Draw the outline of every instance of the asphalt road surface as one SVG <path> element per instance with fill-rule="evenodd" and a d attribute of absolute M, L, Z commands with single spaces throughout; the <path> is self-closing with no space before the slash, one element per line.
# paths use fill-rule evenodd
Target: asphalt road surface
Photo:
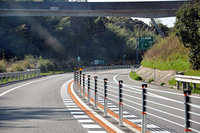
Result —
<path fill-rule="evenodd" d="M 60 91 L 63 84 L 73 78 L 72 73 L 68 74 L 64 74 L 42 77 L 37 79 L 33 79 L 26 81 L 19 82 L 11 85 L 5 86 L 0 88 L 0 133 L 84 133 L 88 132 L 88 129 L 83 127 L 81 123 L 77 121 L 77 120 L 70 112 L 73 110 L 68 110 L 63 101 Z M 81 113 L 80 111 L 76 113 Z"/>
<path fill-rule="evenodd" d="M 61 93 L 61 89 L 64 84 L 69 81 L 74 77 L 72 73 L 65 74 L 55 75 L 23 81 L 13 84 L 0 87 L 0 133 L 28 133 L 26 132 L 35 133 L 35 132 L 42 133 L 52 132 L 65 133 L 77 133 L 92 132 L 89 128 L 92 126 L 84 125 L 74 117 L 69 108 L 70 106 L 74 108 L 73 101 L 66 96 L 67 101 L 63 102 L 64 101 Z M 128 115 L 135 118 L 130 118 L 130 120 L 139 125 L 141 125 L 141 120 L 140 116 L 141 112 L 141 106 L 130 102 L 141 103 L 140 99 L 142 94 L 136 93 L 141 91 L 141 86 L 142 82 L 138 82 L 130 79 L 128 75 L 131 70 L 108 70 L 106 71 L 85 72 L 86 74 L 90 74 L 92 77 L 91 85 L 94 82 L 93 79 L 94 76 L 98 76 L 98 83 L 99 95 L 101 95 L 99 91 L 103 91 L 103 79 L 108 77 L 108 100 L 111 95 L 118 96 L 118 87 L 117 80 L 123 80 L 124 89 L 123 94 L 124 111 L 126 111 L 133 115 Z M 147 105 L 151 108 L 147 108 L 148 125 L 148 129 L 154 133 L 178 133 L 183 132 L 184 128 L 169 122 L 159 119 L 148 114 L 150 113 L 162 118 L 167 119 L 173 122 L 179 123 L 180 125 L 184 126 L 184 112 L 182 111 L 172 109 L 151 103 L 147 101 Z M 151 84 L 148 84 L 148 88 L 151 88 L 159 91 L 148 90 L 148 94 L 154 95 L 152 97 L 147 95 L 147 99 L 150 101 L 156 102 L 183 110 L 184 108 L 183 102 L 184 98 L 181 91 L 179 91 L 165 87 L 155 86 Z M 199 95 L 195 95 L 197 98 L 192 99 L 192 103 L 200 106 Z M 192 119 L 200 123 L 200 117 L 192 114 Z M 192 127 L 198 131 L 200 131 L 199 125 L 194 123 L 193 122 Z M 200 114 L 200 110 L 197 108 L 192 108 L 192 112 Z M 175 93 L 178 95 L 163 93 L 160 91 L 166 91 Z M 113 102 L 113 104 L 118 103 L 118 99 L 115 97 L 111 97 L 117 102 Z M 173 116 L 167 114 L 163 114 L 162 111 L 175 115 Z M 99 128 L 95 131 L 105 132 L 105 130 L 101 131 Z M 154 109 L 162 110 L 161 112 L 153 110 Z M 80 120 L 83 121 L 92 121 L 90 120 Z M 136 109 L 130 108 L 130 106 L 136 108 Z M 72 112 L 75 113 L 82 113 L 80 112 Z M 93 125 L 97 127 L 100 125 Z M 173 99 L 171 101 L 167 99 Z M 67 108 L 67 103 L 69 103 Z M 180 117 L 178 118 L 174 116 L 176 116 Z"/>

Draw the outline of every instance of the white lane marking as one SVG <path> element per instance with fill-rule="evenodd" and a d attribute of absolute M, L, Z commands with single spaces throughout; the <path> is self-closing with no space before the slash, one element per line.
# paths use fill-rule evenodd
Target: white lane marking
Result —
<path fill-rule="evenodd" d="M 134 115 L 123 115 L 123 117 L 128 118 L 136 118 L 136 116 Z"/>
<path fill-rule="evenodd" d="M 56 77 L 60 76 L 61 75 L 58 75 L 50 77 L 43 79 L 39 79 L 35 81 L 24 84 L 18 86 L 8 90 L 0 94 L 0 97 L 12 91 L 25 86 L 35 83 L 39 82 L 50 79 Z M 62 76 L 63 76 L 63 75 L 62 74 Z"/>
<path fill-rule="evenodd" d="M 63 101 L 66 103 L 75 103 L 72 101 Z"/>
<path fill-rule="evenodd" d="M 113 111 L 114 110 L 118 111 L 120 109 L 118 108 L 111 108 L 109 109 Z"/>
<path fill-rule="evenodd" d="M 87 120 L 78 120 L 78 122 L 83 123 L 93 123 L 94 121 L 90 119 L 85 119 Z"/>
<path fill-rule="evenodd" d="M 65 103 L 66 106 L 71 105 L 77 105 L 74 103 Z"/>
<path fill-rule="evenodd" d="M 109 108 L 115 107 L 116 108 L 118 106 L 114 105 L 108 105 Z"/>
<path fill-rule="evenodd" d="M 86 115 L 72 115 L 76 118 L 90 118 Z"/>
<path fill-rule="evenodd" d="M 123 114 L 129 114 L 129 112 L 125 111 L 123 111 Z M 119 111 L 113 111 L 117 114 L 119 114 Z"/>
<path fill-rule="evenodd" d="M 88 131 L 88 133 L 108 133 L 105 131 Z"/>
<path fill-rule="evenodd" d="M 81 112 L 77 112 L 73 111 L 75 112 L 71 111 L 71 114 L 78 114 L 76 115 L 80 114 L 84 114 L 84 112 L 80 111 Z"/>
<path fill-rule="evenodd" d="M 143 121 L 140 119 L 127 119 L 130 121 L 134 123 L 138 123 Z"/>
<path fill-rule="evenodd" d="M 151 133 L 170 133 L 172 132 L 166 131 L 151 131 Z"/>
<path fill-rule="evenodd" d="M 85 128 L 101 128 L 99 125 L 95 124 L 83 124 L 81 125 Z"/>
<path fill-rule="evenodd" d="M 82 105 L 89 111 L 99 119 L 105 123 L 107 125 L 118 133 L 123 133 L 125 132 L 121 130 L 117 127 L 111 123 L 109 122 L 104 118 L 95 112 L 81 100 L 74 91 L 73 86 L 74 82 L 72 85 L 71 83 L 71 89 L 72 93 L 80 103 Z"/>

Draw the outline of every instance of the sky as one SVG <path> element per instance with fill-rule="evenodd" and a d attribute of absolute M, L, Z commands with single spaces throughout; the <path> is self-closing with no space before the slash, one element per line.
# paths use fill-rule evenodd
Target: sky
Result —
<path fill-rule="evenodd" d="M 188 1 L 186 0 L 88 0 L 88 2 L 124 2 L 139 1 Z M 169 17 L 165 18 L 159 18 L 163 24 L 168 26 L 169 27 L 173 27 L 174 26 L 175 20 L 177 18 L 173 17 Z M 149 24 L 150 20 L 151 19 L 143 18 L 132 18 L 135 19 L 141 20 L 147 24 Z"/>

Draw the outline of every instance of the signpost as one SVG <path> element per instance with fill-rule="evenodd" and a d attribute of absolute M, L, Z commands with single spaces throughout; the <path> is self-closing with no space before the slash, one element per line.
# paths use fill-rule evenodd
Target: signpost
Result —
<path fill-rule="evenodd" d="M 151 36 L 142 36 L 144 37 L 139 37 L 139 50 L 148 50 L 153 44 L 153 37 Z"/>

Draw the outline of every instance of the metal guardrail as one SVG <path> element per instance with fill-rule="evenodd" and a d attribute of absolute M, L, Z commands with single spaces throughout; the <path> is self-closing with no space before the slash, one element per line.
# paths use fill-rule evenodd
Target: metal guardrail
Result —
<path fill-rule="evenodd" d="M 132 66 L 134 65 L 115 65 L 111 66 L 99 66 L 87 67 L 83 68 L 82 72 L 83 70 L 83 72 L 92 71 L 105 70 L 120 69 L 132 69 L 136 67 L 138 67 L 138 65 Z"/>
<path fill-rule="evenodd" d="M 40 76 L 40 69 L 31 69 L 28 71 L 15 72 L 1 73 L 0 74 L 0 82 L 3 83 L 4 83 L 4 78 L 6 82 L 12 82 L 13 81 L 26 79 L 38 76 Z M 9 80 L 10 78 L 10 81 Z"/>
<path fill-rule="evenodd" d="M 179 75 L 175 75 L 175 79 L 177 82 L 177 89 L 180 89 L 180 82 L 182 82 L 182 88 L 185 89 L 185 88 L 189 89 L 189 84 L 192 83 L 193 85 L 193 89 L 196 88 L 196 84 L 200 84 L 200 77 L 195 76 L 191 76 Z"/>
<path fill-rule="evenodd" d="M 147 115 L 159 120 L 164 121 L 170 124 L 173 124 L 173 127 L 176 126 L 180 129 L 181 127 L 181 132 L 189 133 L 190 132 L 199 132 L 199 129 L 200 123 L 198 119 L 194 118 L 195 117 L 200 117 L 199 113 L 194 111 L 200 109 L 200 106 L 193 103 L 191 103 L 191 98 L 200 99 L 200 97 L 191 96 L 191 90 L 185 90 L 183 94 L 176 93 L 165 91 L 161 91 L 156 89 L 148 88 L 146 84 L 142 84 L 142 87 L 132 85 L 124 84 L 122 80 L 118 81 L 118 83 L 110 81 L 106 78 L 102 79 L 98 79 L 98 77 L 90 76 L 91 75 L 82 74 L 82 72 L 76 71 L 74 74 L 75 84 L 74 82 L 75 88 L 79 93 L 81 97 L 86 98 L 85 94 L 88 94 L 87 98 L 89 104 L 91 96 L 94 100 L 94 107 L 97 108 L 98 104 L 98 97 L 104 98 L 104 116 L 108 115 L 107 114 L 107 110 L 112 108 L 108 105 L 108 101 L 115 104 L 113 105 L 118 105 L 119 122 L 119 126 L 123 126 L 123 119 L 126 116 L 123 116 L 123 112 L 125 109 L 132 110 L 141 114 L 141 125 L 142 133 L 147 133 Z M 168 94 L 176 96 L 180 96 L 184 97 L 184 100 L 177 100 L 167 97 L 162 96 L 155 94 L 159 92 L 163 94 Z M 164 114 L 168 117 L 163 117 Z M 175 121 L 171 118 L 176 118 Z M 193 125 L 197 125 L 194 128 Z M 156 109 L 155 105 L 158 106 Z M 194 117 L 189 117 L 192 115 Z M 88 89 L 85 88 L 88 87 Z M 171 111 L 176 111 L 174 112 Z"/>

